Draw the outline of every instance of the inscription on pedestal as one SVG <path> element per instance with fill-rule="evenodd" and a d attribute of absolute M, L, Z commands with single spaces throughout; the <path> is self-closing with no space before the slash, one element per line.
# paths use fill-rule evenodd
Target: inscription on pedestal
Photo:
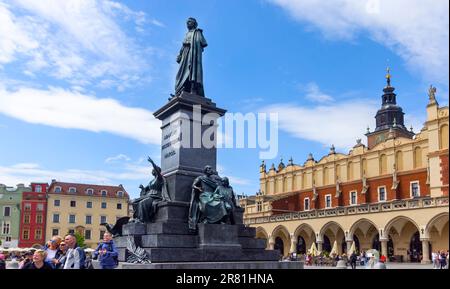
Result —
<path fill-rule="evenodd" d="M 182 135 L 181 130 L 179 126 L 174 124 L 170 124 L 170 125 L 163 129 L 162 150 L 162 155 L 164 159 L 168 159 L 176 155 L 177 151 L 180 147 L 182 139 Z"/>

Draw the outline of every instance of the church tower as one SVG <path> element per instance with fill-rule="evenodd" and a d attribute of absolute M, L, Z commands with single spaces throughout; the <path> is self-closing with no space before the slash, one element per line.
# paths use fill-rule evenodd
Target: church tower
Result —
<path fill-rule="evenodd" d="M 395 88 L 391 84 L 391 77 L 390 70 L 388 67 L 386 76 L 387 86 L 383 90 L 384 94 L 382 96 L 382 107 L 378 111 L 375 117 L 376 121 L 376 129 L 372 132 L 368 131 L 366 135 L 368 139 L 368 148 L 370 149 L 380 143 L 385 141 L 392 132 L 394 137 L 403 137 L 412 139 L 414 135 L 413 131 L 408 131 L 404 124 L 404 113 L 401 107 L 397 105 L 396 100 Z"/>

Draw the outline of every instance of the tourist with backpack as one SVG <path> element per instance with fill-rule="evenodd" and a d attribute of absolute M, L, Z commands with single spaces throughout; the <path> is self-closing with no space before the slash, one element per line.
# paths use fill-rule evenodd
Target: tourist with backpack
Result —
<path fill-rule="evenodd" d="M 118 263 L 118 252 L 114 244 L 111 233 L 107 232 L 105 232 L 103 238 L 103 242 L 100 243 L 93 254 L 94 254 L 94 259 L 99 259 L 100 265 L 102 269 L 113 269 L 117 267 Z"/>

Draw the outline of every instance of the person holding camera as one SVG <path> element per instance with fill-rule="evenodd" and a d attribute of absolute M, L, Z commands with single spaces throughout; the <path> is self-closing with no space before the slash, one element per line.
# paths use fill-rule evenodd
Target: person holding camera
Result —
<path fill-rule="evenodd" d="M 103 242 L 100 243 L 93 254 L 94 259 L 99 259 L 100 265 L 102 269 L 114 269 L 117 267 L 118 263 L 118 252 L 113 242 L 111 233 L 107 232 L 105 232 L 103 238 Z"/>

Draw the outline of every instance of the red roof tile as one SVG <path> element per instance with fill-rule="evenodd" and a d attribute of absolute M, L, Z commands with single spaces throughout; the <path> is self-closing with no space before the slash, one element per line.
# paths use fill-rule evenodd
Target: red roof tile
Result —
<path fill-rule="evenodd" d="M 106 190 L 107 192 L 107 197 L 114 198 L 118 198 L 117 192 L 122 191 L 123 193 L 123 197 L 129 198 L 129 196 L 125 189 L 122 185 L 116 186 L 99 185 L 87 184 L 71 183 L 54 181 L 50 185 L 48 192 L 50 194 L 78 195 L 87 195 L 87 189 L 93 189 L 93 196 L 97 196 L 101 197 L 102 195 L 101 191 Z M 76 193 L 69 193 L 69 188 L 73 187 L 76 188 Z M 61 192 L 55 193 L 55 187 L 61 187 Z"/>

